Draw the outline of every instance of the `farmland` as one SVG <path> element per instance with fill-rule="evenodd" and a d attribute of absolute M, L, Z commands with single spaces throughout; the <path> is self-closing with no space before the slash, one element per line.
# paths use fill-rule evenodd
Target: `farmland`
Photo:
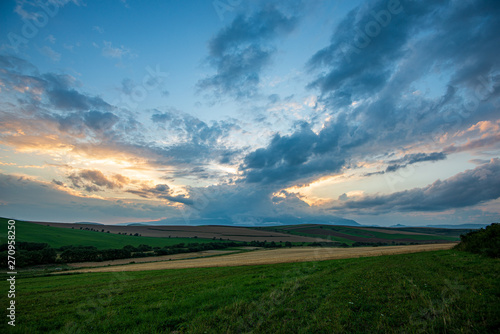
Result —
<path fill-rule="evenodd" d="M 103 225 L 31 222 L 33 225 L 58 228 L 59 236 L 66 229 L 71 229 L 75 231 L 89 232 L 89 229 L 109 231 L 108 235 L 118 238 L 138 234 L 149 242 L 150 238 L 175 239 L 197 238 L 198 240 L 225 240 L 250 242 L 255 241 L 304 243 L 319 242 L 335 242 L 350 245 L 356 242 L 367 243 L 407 244 L 412 243 L 438 243 L 455 242 L 459 240 L 459 235 L 468 230 L 449 230 L 444 234 L 443 229 L 423 228 L 415 228 L 408 230 L 389 228 L 359 227 L 311 224 L 263 227 L 243 227 L 208 225 L 204 226 L 192 226 L 188 225 L 180 226 L 157 226 L 153 225 L 131 226 Z"/>
<path fill-rule="evenodd" d="M 318 240 L 314 237 L 294 235 L 278 232 L 254 229 L 245 227 L 223 226 L 212 225 L 200 226 L 192 226 L 188 225 L 180 226 L 163 226 L 159 225 L 131 226 L 105 225 L 79 224 L 58 223 L 32 222 L 33 224 L 50 227 L 55 227 L 63 229 L 91 229 L 104 229 L 114 235 L 119 233 L 123 235 L 125 234 L 130 235 L 139 234 L 143 237 L 168 238 L 192 238 L 196 237 L 199 239 L 218 239 L 236 241 L 244 241 L 291 242 L 313 242 Z"/>
<path fill-rule="evenodd" d="M 180 261 L 169 261 L 170 259 L 177 260 L 184 258 L 194 258 L 202 255 L 188 254 L 184 254 L 184 257 L 177 257 L 171 256 L 163 257 L 163 261 L 159 260 L 152 263 L 147 263 L 112 266 L 108 266 L 109 263 L 80 263 L 79 267 L 90 266 L 99 266 L 99 268 L 83 269 L 76 270 L 79 272 L 113 272 L 134 271 L 191 268 L 208 267 L 220 267 L 250 265 L 275 264 L 279 263 L 300 262 L 321 261 L 333 259 L 339 259 L 400 254 L 438 250 L 450 249 L 455 244 L 433 244 L 429 245 L 392 246 L 382 247 L 335 248 L 317 248 L 313 247 L 301 248 L 289 248 L 269 250 L 257 250 L 250 252 L 221 252 L 218 257 L 187 259 Z"/>
<path fill-rule="evenodd" d="M 415 228 L 408 230 L 404 230 L 396 228 L 359 227 L 309 224 L 299 225 L 277 226 L 259 228 L 260 230 L 273 231 L 279 233 L 287 233 L 293 235 L 318 238 L 327 241 L 334 241 L 351 245 L 355 243 L 386 243 L 391 244 L 398 243 L 402 244 L 413 243 L 438 243 L 458 241 L 460 234 L 466 231 L 459 230 L 457 231 L 449 230 L 448 234 L 443 232 L 444 229 L 422 228 Z"/>
<path fill-rule="evenodd" d="M 37 223 L 16 221 L 16 236 L 18 241 L 45 242 L 56 246 L 69 244 L 98 246 L 104 249 L 109 245 L 146 244 L 162 246 L 180 242 L 200 243 L 235 237 L 278 238 L 297 240 L 328 241 L 321 247 L 298 247 L 302 242 L 294 241 L 294 247 L 280 247 L 273 249 L 235 245 L 223 250 L 210 250 L 153 257 L 51 265 L 20 269 L 16 281 L 16 327 L 8 328 L 11 333 L 41 332 L 86 333 L 122 332 L 127 333 L 223 333 L 252 332 L 257 333 L 410 332 L 492 332 L 500 326 L 500 290 L 499 285 L 500 261 L 451 249 L 457 237 L 445 234 L 432 234 L 433 230 L 418 231 L 322 225 L 307 225 L 260 228 L 230 228 L 222 226 L 117 226 L 113 233 L 101 232 L 113 226 L 66 224 L 65 228 L 53 223 Z M 340 239 L 355 245 L 355 238 L 367 238 L 375 246 L 381 240 L 386 243 L 398 242 L 413 243 L 405 246 L 360 247 L 340 247 Z M 0 326 L 0 332 L 6 332 L 4 321 Z M 134 236 L 129 235 L 141 232 L 151 235 Z M 7 289 L 7 282 L 3 279 L 2 288 Z"/>
<path fill-rule="evenodd" d="M 500 290 L 499 283 L 500 261 L 453 250 L 438 251 L 363 258 L 253 266 L 181 269 L 112 273 L 95 273 L 18 277 L 19 292 L 16 298 L 19 302 L 16 327 L 10 330 L 14 333 L 38 332 L 97 333 L 117 332 L 128 333 L 231 333 L 244 332 L 265 333 L 410 332 L 453 332 L 480 333 L 495 332 L 500 326 Z"/>
<path fill-rule="evenodd" d="M 82 228 L 89 228 L 89 230 L 81 229 L 75 224 L 65 224 L 66 228 L 54 227 L 54 223 L 33 223 L 16 220 L 16 240 L 27 242 L 41 242 L 46 243 L 55 248 L 72 245 L 73 246 L 94 246 L 99 249 L 114 248 L 121 248 L 126 245 L 131 245 L 136 246 L 144 244 L 161 247 L 181 243 L 193 243 L 191 242 L 204 243 L 213 242 L 217 240 L 199 238 L 195 239 L 186 237 L 174 238 L 164 238 L 141 236 L 134 236 L 129 233 L 120 235 L 116 233 L 106 233 L 108 226 L 98 225 L 86 225 Z M 2 228 L 0 235 L 0 243 L 6 243 L 6 229 Z M 6 218 L 0 218 L 0 222 L 1 226 L 6 226 L 7 222 Z M 91 231 L 90 228 L 92 228 L 99 231 Z M 103 228 L 105 231 L 101 232 Z"/>

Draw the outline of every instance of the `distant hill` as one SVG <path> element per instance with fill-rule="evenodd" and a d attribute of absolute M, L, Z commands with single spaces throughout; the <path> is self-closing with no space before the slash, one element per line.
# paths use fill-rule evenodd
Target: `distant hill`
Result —
<path fill-rule="evenodd" d="M 417 227 L 426 228 L 426 227 L 431 228 L 435 228 L 454 229 L 479 229 L 484 228 L 491 224 L 467 224 L 453 225 L 449 224 L 433 225 L 417 226 L 407 225 L 397 224 L 395 225 L 391 225 L 390 228 L 403 228 L 410 227 L 410 228 Z"/>
<path fill-rule="evenodd" d="M 479 229 L 484 228 L 491 224 L 468 224 L 452 225 L 448 225 L 444 224 L 446 225 L 426 225 L 426 227 L 439 228 L 458 229 Z"/>
<path fill-rule="evenodd" d="M 212 225 L 237 226 L 254 226 L 287 225 L 312 224 L 337 225 L 350 226 L 362 226 L 362 225 L 353 220 L 334 216 L 317 216 L 304 220 L 303 218 L 285 215 L 272 217 L 256 217 L 253 219 L 246 221 L 237 221 L 227 218 L 196 218 L 185 220 L 182 218 L 172 218 L 155 221 L 145 222 L 123 223 L 116 225 L 137 226 L 142 226 L 146 225 L 150 226 L 173 225 L 191 225 L 195 226 Z"/>
<path fill-rule="evenodd" d="M 73 224 L 78 224 L 93 225 L 103 225 L 105 224 L 93 222 L 76 222 Z"/>

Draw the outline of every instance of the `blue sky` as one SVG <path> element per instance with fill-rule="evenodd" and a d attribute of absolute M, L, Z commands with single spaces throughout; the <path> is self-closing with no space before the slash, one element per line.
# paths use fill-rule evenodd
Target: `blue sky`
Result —
<path fill-rule="evenodd" d="M 499 93 L 500 5 L 491 1 L 406 1 L 402 0 L 352 1 L 149 1 L 18 0 L 1 2 L 0 47 L 0 211 L 2 216 L 41 221 L 93 221 L 112 223 L 153 221 L 174 224 L 214 223 L 244 225 L 307 222 L 339 222 L 349 218 L 365 225 L 486 223 L 500 220 L 500 142 Z"/>

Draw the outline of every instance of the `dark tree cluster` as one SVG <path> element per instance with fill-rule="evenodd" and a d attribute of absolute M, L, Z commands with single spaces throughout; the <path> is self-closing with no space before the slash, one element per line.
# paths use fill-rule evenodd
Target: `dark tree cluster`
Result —
<path fill-rule="evenodd" d="M 470 232 L 460 236 L 461 242 L 454 248 L 456 249 L 469 252 L 483 255 L 494 258 L 500 258 L 500 223 L 494 223 L 484 228 Z"/>
<path fill-rule="evenodd" d="M 56 260 L 57 254 L 55 250 L 45 243 L 16 242 L 15 247 L 15 263 L 16 267 L 23 267 L 41 264 L 45 264 L 54 263 Z M 3 268 L 7 267 L 8 253 L 8 244 L 2 244 L 0 247 L 0 255 L 1 259 L 0 262 Z"/>

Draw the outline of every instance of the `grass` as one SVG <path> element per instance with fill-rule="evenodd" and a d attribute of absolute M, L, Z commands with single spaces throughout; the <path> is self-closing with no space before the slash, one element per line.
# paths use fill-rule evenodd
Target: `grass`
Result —
<path fill-rule="evenodd" d="M 131 245 L 135 247 L 144 244 L 154 247 L 162 247 L 182 243 L 198 243 L 219 242 L 219 240 L 206 239 L 200 238 L 162 238 L 122 235 L 84 230 L 53 227 L 16 220 L 15 226 L 16 234 L 16 241 L 33 242 L 42 242 L 47 243 L 54 248 L 71 245 L 76 246 L 94 246 L 100 249 L 106 249 L 121 248 L 127 245 Z M 0 244 L 7 243 L 7 223 L 8 219 L 0 218 Z M 95 229 L 106 229 L 106 227 L 101 225 L 96 225 Z"/>
<path fill-rule="evenodd" d="M 10 329 L 14 333 L 97 333 L 162 333 L 166 332 L 189 333 L 325 333 L 349 332 L 356 333 L 416 332 L 435 333 L 449 332 L 486 333 L 498 331 L 500 327 L 500 288 L 499 284 L 500 260 L 453 250 L 377 257 L 261 266 L 185 269 L 162 271 L 57 275 L 34 277 L 18 276 L 16 300 L 16 327 Z M 0 332 L 4 332 L 6 324 L 5 319 L 0 325 Z M 7 291 L 6 281 L 2 280 L 2 291 Z M 6 296 L 2 295 L 2 305 L 6 305 Z"/>

